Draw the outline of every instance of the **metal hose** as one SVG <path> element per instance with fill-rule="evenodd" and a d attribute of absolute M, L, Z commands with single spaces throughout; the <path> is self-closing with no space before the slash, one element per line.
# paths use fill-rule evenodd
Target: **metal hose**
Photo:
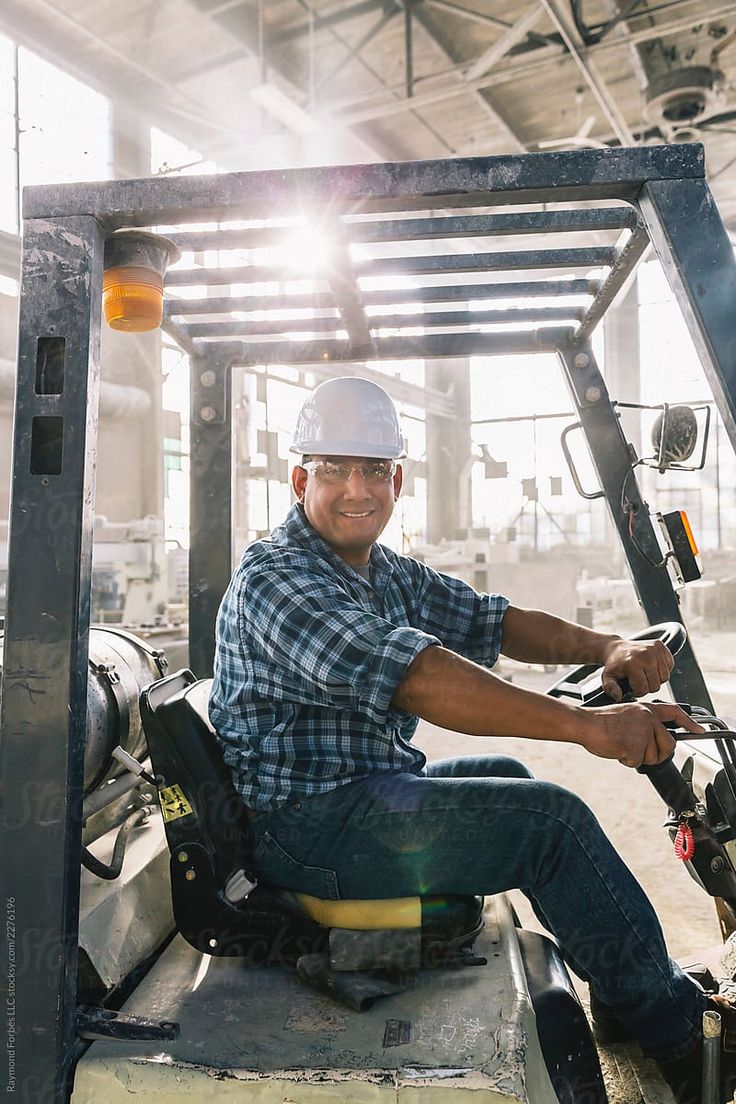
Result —
<path fill-rule="evenodd" d="M 86 847 L 82 846 L 82 864 L 86 869 L 99 878 L 107 880 L 116 880 L 120 875 L 129 836 L 134 828 L 146 822 L 148 818 L 148 810 L 144 808 L 136 810 L 128 816 L 121 826 L 115 841 L 112 858 L 109 865 L 96 858 Z"/>

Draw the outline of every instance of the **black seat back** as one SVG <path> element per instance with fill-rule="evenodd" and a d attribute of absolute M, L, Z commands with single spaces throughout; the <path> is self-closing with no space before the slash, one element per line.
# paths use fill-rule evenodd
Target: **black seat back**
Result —
<path fill-rule="evenodd" d="M 145 689 L 141 696 L 141 714 L 155 773 L 159 783 L 159 794 L 167 838 L 173 856 L 181 854 L 192 841 L 203 845 L 209 853 L 218 886 L 224 887 L 234 873 L 250 865 L 250 840 L 245 808 L 233 785 L 230 773 L 223 760 L 223 753 L 208 717 L 207 706 L 212 680 L 196 680 L 191 671 L 182 670 L 163 678 Z"/>
<path fill-rule="evenodd" d="M 238 955 L 251 962 L 280 962 L 294 965 L 299 956 L 323 948 L 327 933 L 305 915 L 299 906 L 277 888 L 261 884 L 251 887 L 250 866 L 250 841 L 245 806 L 235 790 L 206 710 L 212 680 L 197 680 L 190 670 L 181 670 L 156 681 L 144 690 L 140 700 L 141 716 L 155 775 L 169 848 L 173 911 L 177 927 L 189 944 L 210 955 Z"/>

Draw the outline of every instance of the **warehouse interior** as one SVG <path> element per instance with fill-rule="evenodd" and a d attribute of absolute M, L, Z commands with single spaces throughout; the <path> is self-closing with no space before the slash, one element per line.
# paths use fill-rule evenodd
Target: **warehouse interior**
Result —
<path fill-rule="evenodd" d="M 163 328 L 129 335 L 103 326 L 91 603 L 93 623 L 123 628 L 167 653 L 170 670 L 187 664 L 190 515 L 190 357 L 219 337 L 236 337 L 265 353 L 233 368 L 233 560 L 282 521 L 292 501 L 289 446 L 296 416 L 309 390 L 334 375 L 355 374 L 380 382 L 396 401 L 407 446 L 403 492 L 383 541 L 476 587 L 606 632 L 634 633 L 646 623 L 583 433 L 575 432 L 575 404 L 554 351 L 482 354 L 482 335 L 543 333 L 553 314 L 554 283 L 579 281 L 565 305 L 570 320 L 589 328 L 595 358 L 637 461 L 636 476 L 664 552 L 668 542 L 657 515 L 686 510 L 698 547 L 702 577 L 686 583 L 671 569 L 685 621 L 719 715 L 736 717 L 736 455 L 681 310 L 650 242 L 620 280 L 618 260 L 635 225 L 609 218 L 565 235 L 570 261 L 549 225 L 578 205 L 565 201 L 524 203 L 514 211 L 533 218 L 519 237 L 503 231 L 504 206 L 484 210 L 488 227 L 399 241 L 364 230 L 368 219 L 295 216 L 154 226 L 182 251 L 167 273 Z M 132 0 L 124 5 L 86 0 L 4 0 L 0 8 L 0 629 L 5 609 L 24 187 L 309 168 L 588 150 L 703 145 L 706 177 L 730 238 L 736 246 L 736 4 L 718 0 L 308 0 Z M 719 940 L 719 923 L 701 889 L 682 872 L 674 880 L 661 803 L 632 771 L 607 763 L 594 772 L 578 748 L 547 748 L 513 739 L 503 749 L 526 760 L 535 772 L 583 792 L 653 898 L 675 955 Z M 402 305 L 377 334 L 377 344 L 460 328 L 450 310 L 465 311 L 461 332 L 478 334 L 478 352 L 451 357 L 312 359 L 295 351 L 299 343 L 344 339 L 348 328 L 339 291 L 329 275 L 337 256 L 353 282 L 342 294 L 378 315 L 387 296 Z M 692 408 L 698 445 L 686 463 L 658 470 L 663 405 Z M 439 287 L 448 253 L 475 295 L 444 309 L 447 321 L 420 317 L 412 292 Z M 562 672 L 501 659 L 497 671 L 513 682 L 543 691 Z M 471 753 L 473 740 L 425 725 L 421 737 L 430 757 Z M 600 320 L 590 305 L 613 277 L 613 302 Z M 282 364 L 268 349 L 278 341 L 294 343 Z M 450 222 L 438 188 L 437 206 L 423 215 Z M 494 284 L 519 288 L 514 298 L 498 298 Z M 329 292 L 341 303 L 339 311 L 318 304 Z M 541 276 L 550 295 L 528 290 Z"/>

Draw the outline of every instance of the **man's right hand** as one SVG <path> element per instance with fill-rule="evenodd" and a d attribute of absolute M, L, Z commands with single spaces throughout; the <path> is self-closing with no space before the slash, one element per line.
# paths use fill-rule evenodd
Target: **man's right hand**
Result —
<path fill-rule="evenodd" d="M 705 730 L 679 707 L 668 703 L 633 703 L 580 710 L 579 721 L 581 728 L 578 742 L 595 756 L 617 760 L 626 766 L 636 768 L 642 765 L 652 766 L 669 758 L 675 748 L 675 741 L 663 722 L 672 722 L 692 733 L 701 733 Z"/>

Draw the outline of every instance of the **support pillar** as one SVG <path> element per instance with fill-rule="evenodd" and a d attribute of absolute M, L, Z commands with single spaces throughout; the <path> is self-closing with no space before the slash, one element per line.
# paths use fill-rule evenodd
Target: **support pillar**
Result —
<path fill-rule="evenodd" d="M 606 314 L 604 320 L 604 351 L 606 384 L 613 401 L 641 402 L 641 377 L 638 290 L 635 280 L 626 294 Z M 633 446 L 638 456 L 641 456 L 641 411 L 623 409 L 618 411 L 623 435 Z M 605 514 L 607 544 L 614 552 L 615 560 L 619 562 L 621 549 L 610 514 Z"/>
<path fill-rule="evenodd" d="M 428 413 L 426 421 L 427 488 L 427 542 L 436 543 L 443 539 L 453 539 L 459 531 L 471 527 L 471 479 L 469 462 L 471 455 L 470 377 L 468 358 L 449 358 L 442 360 L 426 360 L 425 365 L 425 380 L 427 387 L 451 393 L 455 406 L 455 416 L 451 418 Z M 461 505 L 465 503 L 465 517 L 461 517 Z"/>
<path fill-rule="evenodd" d="M 116 426 L 105 424 L 100 445 L 101 460 L 99 498 L 101 511 L 118 520 L 149 516 L 164 519 L 164 477 L 163 454 L 164 424 L 162 405 L 161 330 L 138 334 L 117 333 L 104 327 L 102 337 L 102 356 L 103 378 L 116 383 L 132 383 L 146 391 L 151 399 L 149 410 L 139 422 Z M 150 125 L 127 105 L 115 104 L 112 117 L 112 164 L 114 177 L 125 179 L 150 176 Z M 126 453 L 126 467 L 129 474 L 130 492 L 123 495 L 118 484 L 122 451 Z M 108 503 L 118 502 L 117 508 L 111 510 Z"/>
<path fill-rule="evenodd" d="M 608 390 L 614 400 L 637 403 L 641 401 L 641 377 L 639 311 L 637 284 L 634 280 L 625 296 L 606 313 L 604 326 L 605 376 Z M 641 412 L 636 410 L 619 410 L 620 420 L 624 435 L 637 451 L 637 456 L 641 456 Z"/>

